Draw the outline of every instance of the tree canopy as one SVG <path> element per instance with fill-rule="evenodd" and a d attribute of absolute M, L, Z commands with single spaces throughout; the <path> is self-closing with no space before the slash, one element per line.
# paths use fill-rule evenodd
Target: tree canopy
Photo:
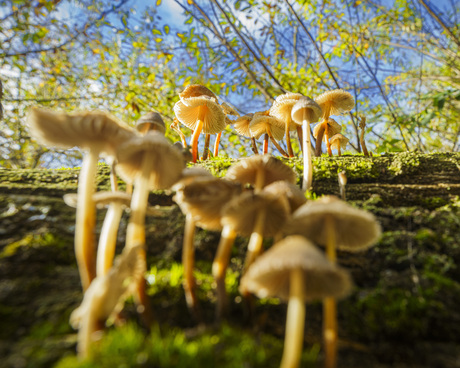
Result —
<path fill-rule="evenodd" d="M 330 89 L 341 88 L 351 92 L 356 101 L 355 109 L 340 118 L 354 152 L 360 152 L 358 125 L 361 114 L 367 118 L 367 138 L 374 153 L 417 149 L 422 152 L 443 151 L 459 151 L 460 117 L 460 52 L 459 3 L 454 1 L 400 0 L 391 1 L 375 0 L 285 0 L 281 1 L 259 0 L 193 0 L 157 1 L 149 5 L 133 0 L 1 0 L 0 5 L 0 144 L 0 165 L 4 167 L 34 167 L 50 163 L 47 151 L 31 141 L 22 123 L 30 106 L 39 105 L 62 110 L 103 109 L 132 124 L 143 114 L 153 109 L 159 111 L 169 126 L 174 120 L 173 104 L 178 100 L 178 93 L 188 84 L 199 83 L 209 87 L 221 100 L 233 104 L 241 114 L 267 110 L 276 96 L 288 92 L 297 92 L 313 98 Z M 227 153 L 234 156 L 246 154 L 245 143 L 240 143 L 237 134 L 228 127 L 222 142 Z M 72 166 L 80 156 L 53 152 L 53 158 Z M 178 135 L 170 130 L 167 137 L 178 142 Z"/>

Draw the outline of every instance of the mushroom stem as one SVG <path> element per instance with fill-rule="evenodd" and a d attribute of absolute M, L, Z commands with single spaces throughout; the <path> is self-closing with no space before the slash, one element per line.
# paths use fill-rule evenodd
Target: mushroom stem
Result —
<path fill-rule="evenodd" d="M 254 187 L 254 191 L 255 193 L 259 192 L 263 189 L 265 182 L 265 171 L 262 169 L 264 168 L 259 167 L 257 170 Z"/>
<path fill-rule="evenodd" d="M 89 151 L 84 156 L 81 169 L 79 176 L 78 195 L 77 200 L 75 238 L 75 252 L 82 285 L 84 292 L 88 288 L 91 282 L 96 277 L 95 262 L 95 240 L 94 231 L 96 220 L 96 209 L 94 201 L 92 197 L 95 191 L 95 185 L 94 180 L 97 170 L 97 163 L 99 159 L 99 152 Z"/>
<path fill-rule="evenodd" d="M 116 160 L 113 161 L 115 162 L 112 162 L 110 173 L 110 178 L 111 190 L 113 191 L 117 191 L 118 189 L 118 184 L 116 170 Z"/>
<path fill-rule="evenodd" d="M 195 279 L 193 274 L 195 254 L 194 253 L 194 246 L 195 222 L 190 214 L 187 214 L 185 219 L 184 240 L 182 251 L 182 261 L 184 269 L 184 279 L 183 284 L 187 305 L 193 316 L 198 319 L 199 317 L 198 304 L 195 292 Z"/>
<path fill-rule="evenodd" d="M 304 149 L 303 144 L 303 130 L 302 126 L 298 125 L 296 126 L 296 130 L 300 146 L 302 152 L 302 154 Z"/>
<path fill-rule="evenodd" d="M 341 154 L 341 150 L 340 143 L 337 147 L 338 155 L 340 158 Z"/>
<path fill-rule="evenodd" d="M 311 146 L 310 125 L 306 118 L 306 112 L 304 112 L 303 120 L 302 124 L 303 138 L 302 142 L 303 152 L 303 175 L 302 190 L 307 191 L 311 189 L 312 183 L 312 174 L 313 172 Z"/>
<path fill-rule="evenodd" d="M 264 211 L 258 211 L 253 230 L 248 244 L 248 248 L 243 268 L 242 274 L 244 275 L 249 267 L 260 254 L 262 249 L 263 239 L 263 231 L 266 215 Z"/>
<path fill-rule="evenodd" d="M 325 368 L 335 368 L 337 359 L 337 310 L 335 298 L 325 298 L 323 302 L 323 336 L 325 347 Z M 326 254 L 329 261 L 334 264 L 336 263 L 336 237 L 334 227 L 334 218 L 328 215 L 325 219 L 325 227 L 327 236 L 326 243 Z"/>
<path fill-rule="evenodd" d="M 199 119 L 195 128 L 191 139 L 192 153 L 192 160 L 195 164 L 198 158 L 198 139 L 203 127 L 203 120 Z"/>
<path fill-rule="evenodd" d="M 263 150 L 263 154 L 267 154 L 268 152 L 268 137 L 269 139 L 268 133 L 265 133 L 264 135 Z"/>
<path fill-rule="evenodd" d="M 170 126 L 173 130 L 177 132 L 180 138 L 183 148 L 187 148 L 187 144 L 186 139 L 184 134 L 180 129 L 178 121 L 175 119 L 173 123 Z"/>
<path fill-rule="evenodd" d="M 213 156 L 216 157 L 218 156 L 219 146 L 222 133 L 223 132 L 219 132 L 216 137 L 215 143 L 214 145 Z"/>
<path fill-rule="evenodd" d="M 301 269 L 293 269 L 290 274 L 289 297 L 286 322 L 286 326 L 284 348 L 280 368 L 295 368 L 299 367 L 303 344 L 305 317 L 305 303 L 303 298 L 304 288 L 304 276 Z"/>
<path fill-rule="evenodd" d="M 315 155 L 318 157 L 320 157 L 322 153 L 322 142 L 325 130 L 325 121 L 323 120 L 317 134 L 316 139 Z"/>
<path fill-rule="evenodd" d="M 90 355 L 91 349 L 91 345 L 94 339 L 93 334 L 103 329 L 104 326 L 98 321 L 93 310 L 91 308 L 88 315 L 83 318 L 81 325 L 78 330 L 77 341 L 77 354 L 80 359 L 87 359 Z"/>
<path fill-rule="evenodd" d="M 106 274 L 112 266 L 115 252 L 119 224 L 123 213 L 123 209 L 121 203 L 111 203 L 108 208 L 101 230 L 97 251 L 96 276 L 102 276 Z"/>
<path fill-rule="evenodd" d="M 360 141 L 361 146 L 365 157 L 370 157 L 364 138 L 366 123 L 366 117 L 363 115 L 361 118 L 359 126 L 361 128 Z"/>
<path fill-rule="evenodd" d="M 227 298 L 225 284 L 225 277 L 230 257 L 233 244 L 236 237 L 236 231 L 230 226 L 224 226 L 221 235 L 216 254 L 212 266 L 212 273 L 216 283 L 217 296 L 216 315 L 216 321 L 219 322 L 223 315 L 227 302 Z"/>
<path fill-rule="evenodd" d="M 252 149 L 253 153 L 257 155 L 258 153 L 258 151 L 255 138 L 253 137 L 251 137 L 251 139 Z"/>
<path fill-rule="evenodd" d="M 272 142 L 281 154 L 285 157 L 289 157 L 289 156 L 285 151 L 279 144 L 272 135 L 270 131 L 269 134 L 269 136 Z"/>
<path fill-rule="evenodd" d="M 290 138 L 290 131 L 291 117 L 288 117 L 285 124 L 285 130 L 286 140 L 288 151 L 289 157 L 294 157 L 294 153 L 293 152 L 291 143 Z"/>
<path fill-rule="evenodd" d="M 332 158 L 332 150 L 330 140 L 329 125 L 330 124 L 326 123 L 325 130 L 325 134 L 326 142 L 327 152 L 330 158 L 331 156 Z"/>
<path fill-rule="evenodd" d="M 205 140 L 203 153 L 202 160 L 207 160 L 209 153 L 210 138 L 210 134 L 206 133 L 205 136 Z"/>

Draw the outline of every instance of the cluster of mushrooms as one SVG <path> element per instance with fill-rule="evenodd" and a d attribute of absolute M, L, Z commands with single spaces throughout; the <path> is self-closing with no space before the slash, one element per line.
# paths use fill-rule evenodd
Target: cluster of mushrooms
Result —
<path fill-rule="evenodd" d="M 83 358 L 89 356 L 91 346 L 100 336 L 106 325 L 117 321 L 126 297 L 133 296 L 138 311 L 148 325 L 153 322 L 149 302 L 145 292 L 146 252 L 145 217 L 155 210 L 148 207 L 149 191 L 171 189 L 175 193 L 173 198 L 185 215 L 183 246 L 184 288 L 188 307 L 198 321 L 202 321 L 194 276 L 194 235 L 196 227 L 222 232 L 212 267 L 217 299 L 215 320 L 219 323 L 225 316 L 227 301 L 225 278 L 235 238 L 239 236 L 249 238 L 239 289 L 245 299 L 254 294 L 261 298 L 276 297 L 288 301 L 285 344 L 280 368 L 298 367 L 303 344 L 305 311 L 305 301 L 324 300 L 325 367 L 336 367 L 337 333 L 336 300 L 350 294 L 352 283 L 349 272 L 337 265 L 336 249 L 355 251 L 365 249 L 377 241 L 381 229 L 372 214 L 355 208 L 335 196 L 326 196 L 314 201 L 307 201 L 303 190 L 296 186 L 297 178 L 295 172 L 281 161 L 266 153 L 243 158 L 231 166 L 223 178 L 214 177 L 209 171 L 197 166 L 186 167 L 188 160 L 187 151 L 180 145 L 172 144 L 164 137 L 165 125 L 159 113 L 151 112 L 140 119 L 135 129 L 103 112 L 61 113 L 33 107 L 27 121 L 31 135 L 44 145 L 65 149 L 78 146 L 84 153 L 77 193 L 64 196 L 66 203 L 76 208 L 75 252 L 84 294 L 82 304 L 71 314 L 71 323 L 78 331 L 77 353 Z M 298 94 L 288 94 L 276 100 L 270 112 L 256 113 L 247 125 L 250 130 L 259 123 L 265 126 L 265 135 L 275 142 L 273 125 L 267 122 L 274 119 L 272 109 L 286 115 L 285 132 L 290 133 L 291 120 L 303 124 L 304 152 L 310 153 L 309 124 L 322 116 L 325 123 L 318 131 L 318 142 L 322 141 L 322 133 L 330 141 L 329 115 L 343 109 L 336 106 L 341 98 L 337 97 L 334 103 L 322 104 Z M 174 108 L 178 122 L 193 121 L 189 127 L 193 130 L 191 141 L 193 162 L 198 159 L 197 144 L 201 130 L 206 134 L 205 153 L 209 150 L 209 135 L 221 132 L 223 128 L 211 127 L 218 115 L 224 129 L 229 120 L 226 115 L 237 114 L 228 104 L 219 105 L 214 94 L 203 86 L 193 85 L 184 90 Z M 102 156 L 111 166 L 111 192 L 96 192 L 95 179 L 98 162 Z M 115 258 L 118 229 L 124 208 L 130 211 L 123 252 Z M 97 207 L 108 207 L 96 246 L 95 231 Z M 308 153 L 310 163 L 305 164 L 310 173 L 304 174 L 303 189 L 311 187 L 311 157 Z M 120 191 L 117 187 L 118 176 L 127 183 L 127 191 Z M 263 240 L 273 238 L 274 245 L 264 252 Z M 325 246 L 325 255 L 313 244 Z M 332 91 L 343 98 L 344 91 Z M 238 117 L 235 126 L 243 120 Z M 180 130 L 175 121 L 173 128 Z"/>

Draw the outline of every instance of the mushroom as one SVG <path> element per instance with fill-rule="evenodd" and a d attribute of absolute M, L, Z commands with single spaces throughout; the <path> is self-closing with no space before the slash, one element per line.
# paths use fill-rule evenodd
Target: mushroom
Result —
<path fill-rule="evenodd" d="M 184 161 L 181 152 L 170 144 L 168 140 L 159 132 L 151 131 L 144 136 L 132 139 L 119 146 L 117 154 L 119 176 L 129 184 L 133 184 L 134 188 L 131 203 L 131 214 L 127 229 L 125 247 L 129 248 L 140 244 L 145 245 L 145 219 L 148 202 L 148 197 L 150 190 L 168 189 L 180 178 L 184 165 Z M 145 279 L 143 285 L 139 285 L 138 294 L 138 310 L 142 313 L 150 313 L 145 306 L 148 302 L 145 293 Z M 142 255 L 145 263 L 145 251 Z M 147 315 L 143 316 L 147 319 L 151 318 Z"/>
<path fill-rule="evenodd" d="M 239 135 L 246 137 L 251 139 L 252 149 L 252 150 L 254 154 L 258 154 L 258 151 L 255 139 L 252 134 L 249 128 L 249 125 L 254 115 L 253 113 L 249 113 L 236 119 L 234 123 L 234 128 Z"/>
<path fill-rule="evenodd" d="M 365 115 L 361 114 L 360 113 L 359 120 L 359 127 L 361 130 L 360 139 L 360 143 L 365 157 L 370 157 L 370 155 L 367 149 L 366 144 L 364 138 L 365 131 L 366 125 L 366 119 Z"/>
<path fill-rule="evenodd" d="M 103 329 L 106 322 L 112 316 L 116 316 L 122 310 L 125 298 L 131 294 L 136 285 L 142 277 L 145 271 L 145 264 L 141 256 L 142 246 L 138 245 L 130 248 L 125 248 L 120 256 L 116 258 L 113 266 L 106 275 L 97 276 L 93 281 L 85 293 L 81 305 L 73 311 L 70 317 L 70 322 L 73 328 L 78 329 L 77 348 L 77 353 L 80 358 L 86 358 L 89 356 L 91 343 L 95 340 L 95 333 Z"/>
<path fill-rule="evenodd" d="M 350 140 L 341 134 L 339 133 L 334 135 L 330 138 L 330 145 L 331 149 L 336 149 L 338 153 L 338 156 L 341 156 L 341 150 L 345 149 L 349 141 Z"/>
<path fill-rule="evenodd" d="M 101 112 L 85 112 L 72 114 L 52 112 L 44 109 L 32 108 L 29 114 L 27 122 L 31 135 L 43 144 L 59 148 L 68 148 L 76 146 L 84 150 L 84 156 L 78 182 L 78 201 L 76 215 L 75 240 L 75 253 L 83 289 L 86 290 L 95 276 L 95 244 L 94 233 L 96 208 L 92 197 L 95 191 L 95 185 L 94 181 L 100 154 L 104 153 L 110 158 L 114 156 L 116 149 L 120 144 L 133 138 L 137 135 L 133 129 L 111 116 Z"/>
<path fill-rule="evenodd" d="M 323 138 L 322 138 L 327 145 L 328 155 L 332 157 L 332 151 L 331 151 L 329 139 L 334 135 L 340 133 L 342 129 L 341 125 L 337 123 L 334 119 L 328 118 L 324 125 L 324 121 L 316 125 L 313 130 L 313 135 L 316 140 L 316 147 L 321 146 L 321 142 L 319 140 L 319 136 L 321 131 L 326 132 L 327 129 L 328 134 L 323 134 Z M 321 157 L 321 147 L 319 155 Z"/>
<path fill-rule="evenodd" d="M 221 105 L 221 106 L 225 115 L 226 123 L 226 125 L 230 125 L 232 122 L 232 120 L 228 118 L 228 115 L 233 115 L 237 117 L 240 117 L 240 115 L 233 106 L 225 102 L 224 101 Z M 214 145 L 213 156 L 216 157 L 218 156 L 219 146 L 220 141 L 222 133 L 222 131 L 220 131 L 216 136 L 215 144 Z"/>
<path fill-rule="evenodd" d="M 373 215 L 366 211 L 355 208 L 334 196 L 324 196 L 318 200 L 308 202 L 296 211 L 286 225 L 285 233 L 302 235 L 316 243 L 325 246 L 327 257 L 332 263 L 336 263 L 336 248 L 350 251 L 354 251 L 366 249 L 376 242 L 381 233 L 380 226 Z M 326 356 L 326 367 L 336 367 L 337 331 L 336 302 L 334 298 L 326 298 L 323 303 L 324 317 L 323 336 L 325 340 Z"/>
<path fill-rule="evenodd" d="M 346 190 L 347 178 L 346 173 L 347 172 L 343 171 L 339 173 L 338 174 L 338 179 L 340 191 L 340 198 L 344 201 L 346 201 Z"/>
<path fill-rule="evenodd" d="M 279 180 L 272 183 L 263 188 L 263 192 L 271 193 L 277 196 L 281 196 L 287 199 L 289 206 L 291 214 L 306 202 L 306 198 L 303 191 L 300 190 L 297 186 L 293 184 L 283 180 Z"/>
<path fill-rule="evenodd" d="M 232 197 L 241 192 L 241 186 L 227 180 L 215 178 L 209 173 L 209 175 L 200 175 L 193 177 L 188 176 L 183 185 L 179 184 L 175 185 L 176 193 L 173 199 L 179 206 L 186 217 L 184 231 L 184 235 L 182 255 L 182 261 L 184 269 L 184 283 L 183 283 L 186 299 L 189 309 L 196 318 L 200 319 L 197 299 L 195 293 L 195 279 L 193 275 L 194 261 L 194 245 L 193 243 L 196 225 L 207 230 L 221 230 L 222 228 L 220 220 L 221 216 L 221 209 Z"/>
<path fill-rule="evenodd" d="M 177 118 L 181 123 L 193 130 L 191 142 L 193 162 L 196 162 L 198 157 L 198 138 L 202 131 L 206 134 L 216 134 L 224 130 L 226 126 L 225 115 L 222 107 L 218 104 L 216 96 L 210 90 L 203 86 L 199 85 L 192 85 L 187 87 L 183 92 L 179 94 L 180 100 L 174 105 L 174 111 Z M 205 146 L 205 153 L 209 149 Z"/>
<path fill-rule="evenodd" d="M 112 266 L 115 252 L 117 236 L 119 225 L 124 208 L 129 207 L 131 199 L 131 195 L 125 192 L 115 191 L 109 192 L 98 192 L 93 195 L 93 200 L 98 208 L 108 206 L 101 230 L 97 249 L 96 268 L 96 276 L 104 276 Z M 64 195 L 64 202 L 68 205 L 75 208 L 77 207 L 77 195 L 72 193 Z"/>
<path fill-rule="evenodd" d="M 337 89 L 326 92 L 315 98 L 315 100 L 321 108 L 323 113 L 322 116 L 322 124 L 319 129 L 316 141 L 317 142 L 316 149 L 316 156 L 321 156 L 321 144 L 324 133 L 326 136 L 326 141 L 329 155 L 331 156 L 330 148 L 328 139 L 333 135 L 328 130 L 327 121 L 330 115 L 340 115 L 350 111 L 354 108 L 355 104 L 354 98 L 350 93 L 341 89 Z"/>
<path fill-rule="evenodd" d="M 348 272 L 328 261 L 318 249 L 309 241 L 301 236 L 289 236 L 271 247 L 253 263 L 241 280 L 241 289 L 256 294 L 259 298 L 276 297 L 288 302 L 284 349 L 280 368 L 295 368 L 299 366 L 303 342 L 305 318 L 305 303 L 327 297 L 341 298 L 346 296 L 350 291 L 352 283 Z"/>
<path fill-rule="evenodd" d="M 263 155 L 268 153 L 268 140 L 269 138 L 281 154 L 286 157 L 290 157 L 288 155 L 278 143 L 277 140 L 284 138 L 284 123 L 278 119 L 269 115 L 269 111 L 255 113 L 249 125 L 249 129 L 253 138 L 258 139 L 262 135 L 264 135 Z"/>
<path fill-rule="evenodd" d="M 175 118 L 174 116 L 173 123 L 171 123 L 170 128 L 177 132 L 180 138 L 182 146 L 185 149 L 187 149 L 187 145 L 184 133 L 181 130 L 179 125 L 179 121 L 176 116 Z"/>
<path fill-rule="evenodd" d="M 270 110 L 270 115 L 277 118 L 285 123 L 285 130 L 286 140 L 288 151 L 289 157 L 294 157 L 289 134 L 291 130 L 296 130 L 300 139 L 302 133 L 301 129 L 297 129 L 296 123 L 292 127 L 291 122 L 292 121 L 291 112 L 292 108 L 298 100 L 304 96 L 299 93 L 285 93 L 285 94 L 278 96 L 275 100 Z"/>
<path fill-rule="evenodd" d="M 310 125 L 318 120 L 322 113 L 320 106 L 315 101 L 308 97 L 301 97 L 292 108 L 291 114 L 294 121 L 298 124 L 302 125 L 303 138 L 302 142 L 303 162 L 303 176 L 302 189 L 305 191 L 310 190 L 312 183 L 312 175 L 313 171 L 311 155 Z"/>
<path fill-rule="evenodd" d="M 142 116 L 137 122 L 136 127 L 137 131 L 143 135 L 150 131 L 158 131 L 164 135 L 166 131 L 165 124 L 160 114 L 156 111 L 152 111 Z"/>

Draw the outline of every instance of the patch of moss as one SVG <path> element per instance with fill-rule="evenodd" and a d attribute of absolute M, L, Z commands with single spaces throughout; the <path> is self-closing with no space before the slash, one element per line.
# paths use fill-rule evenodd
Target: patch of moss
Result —
<path fill-rule="evenodd" d="M 58 247 L 66 246 L 63 239 L 56 235 L 51 233 L 46 233 L 44 234 L 28 234 L 23 238 L 18 241 L 11 243 L 4 247 L 0 254 L 0 259 L 10 257 L 16 254 L 21 248 L 26 247 L 37 248 L 54 246 L 52 247 Z"/>

